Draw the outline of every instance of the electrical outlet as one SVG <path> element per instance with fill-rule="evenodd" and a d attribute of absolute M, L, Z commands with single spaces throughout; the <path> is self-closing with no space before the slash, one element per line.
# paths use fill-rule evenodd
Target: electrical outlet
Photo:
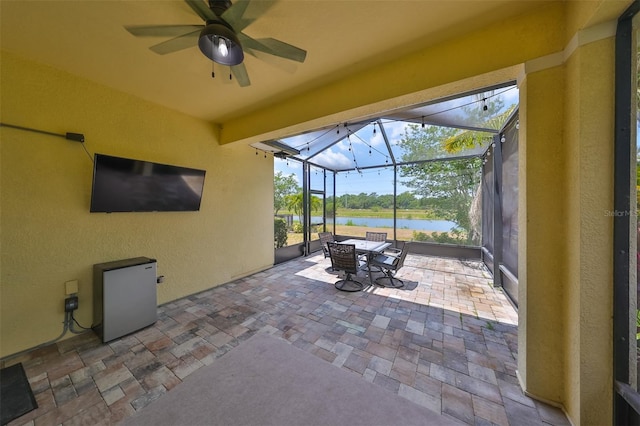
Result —
<path fill-rule="evenodd" d="M 78 293 L 78 280 L 72 280 L 65 282 L 65 294 L 68 296 Z"/>
<path fill-rule="evenodd" d="M 77 309 L 78 309 L 78 297 L 76 296 L 72 296 L 65 299 L 65 312 L 71 312 Z"/>

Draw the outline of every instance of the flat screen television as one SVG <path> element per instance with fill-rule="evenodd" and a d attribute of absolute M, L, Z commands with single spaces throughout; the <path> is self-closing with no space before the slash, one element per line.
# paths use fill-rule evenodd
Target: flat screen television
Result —
<path fill-rule="evenodd" d="M 94 157 L 94 168 L 90 212 L 144 212 L 167 211 L 199 211 L 203 190 L 205 171 L 196 169 L 105 155 L 96 153 Z"/>

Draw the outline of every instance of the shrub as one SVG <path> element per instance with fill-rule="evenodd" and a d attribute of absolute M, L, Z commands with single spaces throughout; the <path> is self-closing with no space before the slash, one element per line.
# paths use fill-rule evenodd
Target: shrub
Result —
<path fill-rule="evenodd" d="M 292 227 L 292 231 L 295 233 L 302 233 L 303 231 L 303 225 L 299 222 L 295 222 Z"/>
<path fill-rule="evenodd" d="M 413 231 L 413 235 L 412 237 L 413 241 L 422 241 L 420 242 L 428 241 L 432 241 L 432 240 L 426 233 L 422 232 Z"/>
<path fill-rule="evenodd" d="M 456 244 L 464 242 L 464 237 L 461 230 L 457 228 L 451 231 L 452 236 L 446 232 L 433 232 L 429 235 L 423 232 L 413 231 L 413 241 L 431 242 L 442 243 L 447 243 Z"/>
<path fill-rule="evenodd" d="M 278 218 L 274 218 L 274 243 L 275 249 L 286 246 L 287 241 L 287 225 L 285 220 Z"/>

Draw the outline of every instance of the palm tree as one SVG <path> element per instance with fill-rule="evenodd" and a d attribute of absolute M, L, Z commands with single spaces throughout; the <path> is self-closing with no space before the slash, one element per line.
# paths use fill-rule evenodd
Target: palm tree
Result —
<path fill-rule="evenodd" d="M 460 130 L 460 131 L 449 137 L 442 142 L 445 150 L 450 153 L 456 153 L 477 146 L 487 145 L 492 142 L 493 134 L 485 132 L 469 130 Z M 517 105 L 513 105 L 501 114 L 492 117 L 483 124 L 484 127 L 495 129 L 501 129 L 513 112 Z"/>
<path fill-rule="evenodd" d="M 304 193 L 300 192 L 296 194 L 287 195 L 285 198 L 286 208 L 299 216 L 300 223 L 302 223 L 303 201 L 303 194 Z M 312 211 L 316 211 L 322 209 L 322 202 L 320 198 L 316 196 L 311 196 L 310 202 Z"/>

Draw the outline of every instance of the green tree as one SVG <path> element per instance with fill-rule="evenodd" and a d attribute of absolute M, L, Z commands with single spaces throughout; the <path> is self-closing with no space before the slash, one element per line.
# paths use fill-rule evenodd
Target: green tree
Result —
<path fill-rule="evenodd" d="M 292 211 L 299 216 L 300 223 L 302 223 L 303 201 L 303 193 L 299 191 L 299 193 L 287 195 L 285 198 L 285 204 L 287 209 Z M 317 211 L 322 209 L 322 201 L 319 197 L 315 196 L 311 196 L 310 202 L 312 211 Z"/>
<path fill-rule="evenodd" d="M 415 196 L 412 192 L 404 192 L 400 194 L 397 194 L 396 199 L 396 204 L 397 208 L 402 209 L 410 209 L 418 207 L 418 201 Z"/>
<path fill-rule="evenodd" d="M 428 207 L 441 217 L 455 222 L 464 233 L 466 242 L 472 242 L 471 223 L 469 213 L 473 198 L 480 181 L 481 161 L 478 157 L 473 159 L 443 160 L 417 163 L 400 167 L 400 173 L 404 177 L 409 179 L 404 184 L 412 189 L 413 195 L 424 198 Z M 456 133 L 455 129 L 432 126 L 421 127 L 416 125 L 408 128 L 399 142 L 403 149 L 402 162 L 409 162 L 442 157 L 443 149 L 443 142 Z"/>
<path fill-rule="evenodd" d="M 377 201 L 379 206 L 386 209 L 393 208 L 393 196 L 394 195 L 390 194 L 379 195 Z"/>
<path fill-rule="evenodd" d="M 504 100 L 492 97 L 488 101 L 485 97 L 484 105 L 487 109 L 481 108 L 463 107 L 462 110 L 466 117 L 466 119 L 471 125 L 479 127 L 500 130 L 504 125 L 515 109 L 517 105 L 513 104 L 501 113 L 500 112 L 504 106 Z M 457 153 L 478 146 L 487 146 L 493 141 L 493 133 L 464 129 L 459 129 L 446 138 L 443 143 L 443 148 L 450 153 Z M 483 100 L 480 94 L 478 100 Z"/>
<path fill-rule="evenodd" d="M 286 197 L 289 195 L 294 194 L 300 191 L 295 175 L 293 174 L 286 176 L 279 171 L 274 176 L 274 214 L 277 215 L 280 210 L 286 206 Z"/>

